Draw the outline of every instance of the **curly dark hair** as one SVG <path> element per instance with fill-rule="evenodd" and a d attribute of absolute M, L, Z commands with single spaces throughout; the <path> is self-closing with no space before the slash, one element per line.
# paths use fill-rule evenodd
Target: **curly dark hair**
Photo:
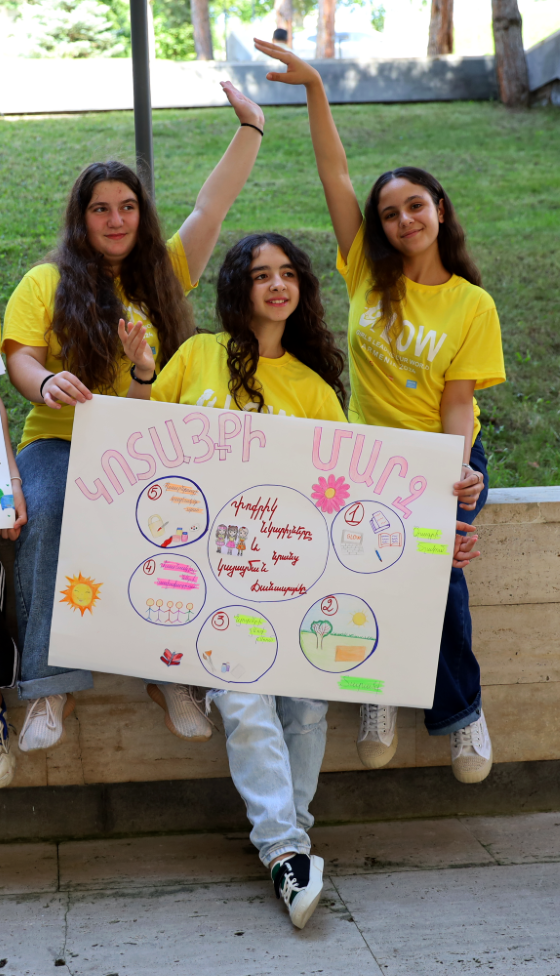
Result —
<path fill-rule="evenodd" d="M 403 255 L 387 240 L 377 208 L 381 191 L 393 179 L 402 178 L 427 189 L 436 207 L 443 201 L 444 205 L 444 220 L 439 227 L 438 244 L 441 260 L 446 270 L 463 278 L 475 285 L 481 285 L 481 274 L 468 253 L 463 229 L 460 224 L 451 200 L 437 179 L 425 170 L 414 167 L 399 167 L 381 175 L 376 181 L 370 192 L 365 208 L 365 248 L 372 279 L 372 290 L 381 294 L 381 308 L 383 320 L 389 327 L 389 334 L 396 339 L 402 326 L 398 324 L 395 312 L 407 293 L 403 270 Z"/>
<path fill-rule="evenodd" d="M 105 163 L 93 163 L 83 170 L 71 190 L 66 210 L 64 230 L 58 248 L 46 258 L 58 266 L 60 278 L 56 293 L 52 329 L 60 344 L 63 365 L 89 387 L 107 391 L 114 387 L 123 353 L 117 329 L 119 320 L 123 315 L 123 307 L 114 287 L 114 278 L 102 255 L 94 249 L 88 241 L 85 216 L 95 185 L 102 181 L 120 181 L 130 188 L 138 198 L 140 215 L 137 244 L 123 261 L 120 272 L 122 289 L 128 300 L 143 309 L 158 332 L 162 367 L 180 346 L 195 331 L 192 313 L 181 284 L 174 273 L 153 202 L 137 175 L 123 163 L 111 160 Z"/>
<path fill-rule="evenodd" d="M 300 292 L 298 306 L 286 321 L 282 342 L 283 348 L 323 378 L 335 391 L 342 407 L 346 400 L 346 390 L 340 377 L 344 367 L 344 357 L 337 348 L 333 337 L 324 321 L 324 309 L 321 301 L 319 281 L 314 274 L 309 257 L 288 239 L 278 233 L 260 233 L 246 236 L 229 249 L 218 274 L 216 307 L 218 319 L 229 337 L 227 344 L 227 363 L 230 373 L 229 390 L 237 406 L 241 407 L 239 396 L 243 390 L 258 406 L 259 412 L 264 408 L 264 398 L 255 378 L 259 357 L 258 341 L 251 328 L 252 314 L 251 290 L 253 285 L 250 269 L 256 250 L 266 244 L 274 245 L 284 252 L 297 274 Z"/>

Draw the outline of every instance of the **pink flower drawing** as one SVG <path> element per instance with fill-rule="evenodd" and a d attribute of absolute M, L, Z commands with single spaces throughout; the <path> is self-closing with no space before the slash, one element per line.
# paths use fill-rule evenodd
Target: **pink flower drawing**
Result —
<path fill-rule="evenodd" d="M 338 512 L 345 504 L 350 494 L 350 487 L 345 481 L 343 476 L 337 479 L 332 474 L 328 476 L 328 481 L 323 477 L 319 477 L 318 483 L 313 485 L 312 497 L 317 507 L 327 514 L 334 512 Z"/>

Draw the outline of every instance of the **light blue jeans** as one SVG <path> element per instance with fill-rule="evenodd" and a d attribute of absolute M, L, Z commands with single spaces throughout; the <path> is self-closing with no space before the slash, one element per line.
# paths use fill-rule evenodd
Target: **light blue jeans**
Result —
<path fill-rule="evenodd" d="M 227 751 L 232 779 L 247 808 L 247 816 L 252 825 L 250 839 L 257 849 L 261 860 L 266 867 L 278 856 L 292 852 L 308 854 L 311 846 L 308 831 L 315 822 L 308 808 L 315 794 L 326 742 L 328 701 L 269 696 L 232 691 L 209 692 L 208 699 L 213 702 L 221 713 L 227 738 Z"/>
<path fill-rule="evenodd" d="M 28 523 L 24 526 L 16 543 L 16 557 L 14 570 L 19 641 L 21 653 L 21 679 L 18 685 L 19 697 L 26 700 L 93 688 L 93 678 L 89 671 L 48 666 L 50 631 L 54 599 L 62 517 L 70 449 L 70 442 L 57 438 L 36 440 L 23 449 L 17 457 L 27 505 Z"/>

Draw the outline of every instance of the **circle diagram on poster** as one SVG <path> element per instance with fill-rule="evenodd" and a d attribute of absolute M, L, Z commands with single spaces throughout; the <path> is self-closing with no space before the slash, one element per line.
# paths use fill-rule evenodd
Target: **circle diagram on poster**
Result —
<path fill-rule="evenodd" d="M 197 652 L 202 665 L 210 675 L 228 683 L 249 683 L 257 681 L 273 666 L 277 652 L 277 638 L 273 627 L 269 620 L 253 608 L 235 605 L 222 608 L 212 613 L 205 622 L 198 636 L 197 643 Z"/>
<path fill-rule="evenodd" d="M 403 522 L 393 509 L 374 500 L 363 500 L 349 504 L 340 511 L 331 524 L 332 543 L 337 557 L 344 567 L 356 573 L 370 574 L 384 571 L 396 563 L 403 553 L 405 542 L 405 530 Z"/>
<path fill-rule="evenodd" d="M 311 664 L 322 671 L 337 673 L 353 670 L 365 662 L 375 650 L 378 642 L 378 628 L 375 614 L 366 602 L 357 596 L 341 593 L 329 595 L 318 601 L 308 610 L 301 624 L 299 637 L 301 650 Z"/>
<path fill-rule="evenodd" d="M 198 566 L 192 559 L 181 554 L 158 554 L 150 557 L 138 566 L 130 578 L 128 590 L 129 599 L 134 609 L 143 619 L 152 624 L 165 627 L 182 626 L 194 620 L 201 611 L 206 599 L 206 584 Z"/>
<path fill-rule="evenodd" d="M 208 538 L 208 557 L 214 575 L 223 588 L 236 597 L 259 602 L 285 601 L 305 595 L 323 574 L 328 557 L 329 543 L 327 524 L 323 515 L 307 497 L 295 489 L 277 485 L 259 485 L 240 492 L 221 509 L 213 523 Z"/>
<path fill-rule="evenodd" d="M 171 549 L 186 545 L 198 540 L 207 532 L 209 517 L 206 499 L 200 487 L 191 480 L 179 476 L 172 478 L 164 478 L 154 481 L 145 487 L 139 496 L 136 509 L 136 518 L 139 530 L 150 543 L 164 549 Z"/>

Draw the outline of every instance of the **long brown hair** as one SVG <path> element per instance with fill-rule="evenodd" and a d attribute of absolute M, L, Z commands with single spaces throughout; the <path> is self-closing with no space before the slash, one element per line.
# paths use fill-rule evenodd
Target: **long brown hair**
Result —
<path fill-rule="evenodd" d="M 379 198 L 382 188 L 394 179 L 402 178 L 413 184 L 423 186 L 429 193 L 437 209 L 441 200 L 444 204 L 444 222 L 439 224 L 438 247 L 442 263 L 448 272 L 462 277 L 474 285 L 481 285 L 481 273 L 468 253 L 464 233 L 450 198 L 437 179 L 425 170 L 414 167 L 400 167 L 384 173 L 377 179 L 369 195 L 365 209 L 365 245 L 366 255 L 371 272 L 372 290 L 381 294 L 381 313 L 390 337 L 397 339 L 403 324 L 398 322 L 399 307 L 406 294 L 406 286 L 403 268 L 403 255 L 387 240 L 378 211 Z"/>
<path fill-rule="evenodd" d="M 124 314 L 122 304 L 115 290 L 113 277 L 102 256 L 88 241 L 85 216 L 95 185 L 103 180 L 123 182 L 137 196 L 140 214 L 137 241 L 132 251 L 123 261 L 120 272 L 121 285 L 127 299 L 143 310 L 158 332 L 162 368 L 185 340 L 194 333 L 193 317 L 181 285 L 174 272 L 161 231 L 155 206 L 137 175 L 126 165 L 117 161 L 90 164 L 79 176 L 70 192 L 61 242 L 55 252 L 46 259 L 57 264 L 60 274 L 56 295 L 52 328 L 61 348 L 60 357 L 64 365 L 89 387 L 104 390 L 114 388 L 123 354 L 117 330 L 119 320 Z"/>
<path fill-rule="evenodd" d="M 228 251 L 218 275 L 216 308 L 218 317 L 229 338 L 227 344 L 227 363 L 230 373 L 229 390 L 239 408 L 241 404 L 239 397 L 242 391 L 253 401 L 257 403 L 259 411 L 264 408 L 264 398 L 255 378 L 259 357 L 258 340 L 251 329 L 252 313 L 251 291 L 253 284 L 250 269 L 255 250 L 267 243 L 278 247 L 284 252 L 297 274 L 300 293 L 297 307 L 287 320 L 282 338 L 282 347 L 323 378 L 335 391 L 343 407 L 347 394 L 340 377 L 344 367 L 344 357 L 336 347 L 333 336 L 324 322 L 324 311 L 320 296 L 319 282 L 313 272 L 309 257 L 288 239 L 277 233 L 247 235 Z"/>

